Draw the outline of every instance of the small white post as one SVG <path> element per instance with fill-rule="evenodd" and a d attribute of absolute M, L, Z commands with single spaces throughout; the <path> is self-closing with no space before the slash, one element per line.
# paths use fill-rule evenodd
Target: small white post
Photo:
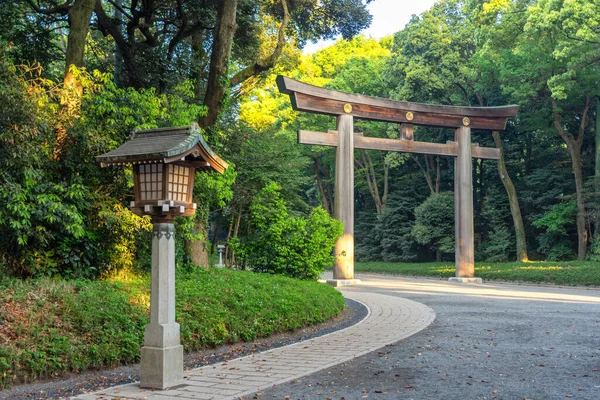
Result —
<path fill-rule="evenodd" d="M 225 245 L 219 244 L 217 247 L 219 254 L 219 263 L 217 266 L 217 267 L 222 268 L 224 267 L 223 260 L 223 255 L 225 247 Z"/>

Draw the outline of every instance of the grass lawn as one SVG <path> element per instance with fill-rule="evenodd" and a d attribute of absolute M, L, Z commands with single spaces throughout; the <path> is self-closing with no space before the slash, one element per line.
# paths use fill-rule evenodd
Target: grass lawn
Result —
<path fill-rule="evenodd" d="M 92 368 L 104 368 L 139 361 L 140 347 L 143 341 L 144 327 L 149 317 L 149 274 L 94 281 L 51 279 L 22 280 L 0 277 L 0 390 L 14 382 L 31 382 L 37 378 L 56 376 L 67 371 L 77 372 Z M 238 341 L 246 341 L 319 323 L 338 315 L 344 308 L 343 296 L 335 289 L 317 282 L 301 281 L 280 276 L 211 268 L 213 269 L 177 274 L 176 293 L 177 320 L 181 327 L 181 340 L 186 351 L 190 351 Z"/>
<path fill-rule="evenodd" d="M 534 261 L 525 263 L 497 263 L 477 262 L 475 266 L 475 275 L 486 280 L 516 281 L 578 286 L 600 286 L 600 263 L 587 261 L 563 261 L 559 262 L 541 261 Z M 450 277 L 455 276 L 455 266 L 453 262 L 430 263 L 404 263 L 382 262 L 357 262 L 355 266 L 355 272 L 373 272 L 393 274 L 440 277 Z"/>

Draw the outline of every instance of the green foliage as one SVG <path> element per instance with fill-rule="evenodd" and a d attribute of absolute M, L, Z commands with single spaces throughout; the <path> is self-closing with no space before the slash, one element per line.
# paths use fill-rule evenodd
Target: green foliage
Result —
<path fill-rule="evenodd" d="M 151 128 L 164 125 L 186 125 L 204 112 L 204 108 L 187 102 L 194 96 L 189 81 L 182 82 L 172 93 L 159 95 L 153 90 L 122 89 L 114 84 L 110 75 L 95 72 L 91 75 L 73 68 L 74 75 L 84 88 L 81 98 L 61 85 L 40 77 L 38 69 L 16 69 L 7 58 L 0 61 L 0 99 L 2 103 L 0 128 L 7 133 L 0 138 L 0 233 L 7 239 L 0 242 L 0 268 L 11 274 L 22 276 L 54 276 L 94 278 L 108 271 L 129 270 L 140 263 L 136 261 L 136 249 L 140 235 L 150 229 L 149 221 L 136 216 L 123 206 L 131 197 L 133 182 L 131 169 L 100 169 L 94 157 L 116 147 L 126 140 L 132 128 Z M 204 207 L 222 207 L 231 196 L 231 186 L 236 174 L 232 170 L 222 177 L 199 177 L 197 192 Z M 189 231 L 185 225 L 180 231 L 183 240 Z M 199 214 L 207 219 L 208 211 Z"/>
<path fill-rule="evenodd" d="M 255 271 L 284 275 L 302 279 L 317 279 L 327 266 L 333 263 L 334 259 L 331 252 L 336 240 L 342 233 L 343 228 L 340 222 L 333 219 L 320 207 L 312 210 L 308 217 L 295 217 L 290 215 L 280 193 L 281 187 L 273 183 L 268 185 L 256 196 L 250 208 L 251 215 L 249 223 L 254 232 L 247 237 L 231 244 L 240 262 Z"/>
<path fill-rule="evenodd" d="M 134 362 L 139 358 L 139 347 L 142 341 L 144 325 L 147 321 L 145 306 L 131 302 L 130 294 L 124 286 L 103 281 L 94 282 L 82 280 L 43 279 L 22 281 L 13 279 L 5 279 L 0 282 L 0 315 L 3 337 L 7 339 L 0 345 L 0 387 L 8 386 L 13 381 L 31 380 L 56 375 L 66 371 L 78 372 L 90 368 L 113 367 L 121 363 Z"/>
<path fill-rule="evenodd" d="M 577 206 L 575 200 L 556 204 L 539 219 L 533 222 L 533 225 L 539 228 L 545 228 L 545 232 L 539 235 L 538 239 L 539 243 L 539 251 L 546 256 L 548 260 L 566 260 L 571 259 L 574 255 L 573 243 L 568 239 L 575 229 L 574 218 L 577 213 Z"/>
<path fill-rule="evenodd" d="M 377 261 L 408 262 L 417 260 L 421 248 L 411 233 L 415 218 L 415 209 L 419 203 L 418 198 L 407 193 L 400 193 L 394 190 L 387 199 L 387 204 L 382 215 L 378 217 L 371 211 L 364 211 L 359 215 L 355 229 L 355 258 L 361 261 Z"/>
<path fill-rule="evenodd" d="M 243 271 L 212 269 L 207 270 L 199 269 L 182 279 L 178 278 L 177 289 L 177 307 L 178 319 L 181 325 L 182 343 L 187 350 L 194 350 L 242 340 L 248 341 L 322 322 L 338 314 L 344 308 L 343 297 L 339 293 L 315 282 L 295 280 L 280 276 L 274 276 Z"/>
<path fill-rule="evenodd" d="M 447 253 L 454 253 L 455 249 L 454 234 L 454 195 L 450 192 L 443 192 L 438 194 L 434 194 L 429 197 L 420 205 L 415 208 L 415 222 L 411 233 L 418 243 L 425 245 L 429 245 L 442 252 Z"/>
<path fill-rule="evenodd" d="M 0 334 L 4 340 L 0 344 L 0 389 L 9 386 L 13 383 L 60 375 L 65 372 L 114 367 L 120 364 L 139 361 L 139 352 L 148 318 L 150 276 L 144 275 L 132 278 L 131 274 L 129 279 L 88 281 L 84 280 L 41 279 L 21 280 L 9 278 L 0 279 Z M 266 336 L 275 333 L 288 331 L 322 322 L 335 316 L 345 307 L 342 295 L 331 287 L 314 282 L 298 281 L 283 277 L 255 274 L 250 272 L 213 269 L 208 271 L 198 270 L 191 274 L 177 274 L 177 319 L 181 326 L 182 345 L 189 351 Z"/>
<path fill-rule="evenodd" d="M 499 226 L 490 231 L 486 240 L 476 249 L 475 260 L 484 260 L 488 262 L 504 262 L 514 258 L 515 246 L 514 232 L 512 232 L 505 226 Z"/>
<path fill-rule="evenodd" d="M 555 205 L 539 219 L 532 223 L 533 225 L 539 228 L 546 228 L 546 232 L 566 235 L 567 233 L 566 227 L 573 224 L 574 216 L 577 212 L 577 206 L 575 201 L 570 201 L 568 202 L 560 203 Z"/>

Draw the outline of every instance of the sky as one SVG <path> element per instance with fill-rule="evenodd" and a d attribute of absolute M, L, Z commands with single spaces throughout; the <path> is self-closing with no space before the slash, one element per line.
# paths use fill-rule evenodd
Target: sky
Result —
<path fill-rule="evenodd" d="M 409 21 L 413 13 L 418 15 L 427 10 L 435 3 L 435 0 L 373 0 L 367 7 L 373 17 L 373 19 L 370 27 L 362 32 L 365 36 L 369 36 L 378 39 L 384 36 L 392 34 L 402 29 Z M 304 54 L 311 54 L 320 49 L 333 44 L 335 41 L 320 41 L 315 44 L 309 42 L 305 47 Z"/>

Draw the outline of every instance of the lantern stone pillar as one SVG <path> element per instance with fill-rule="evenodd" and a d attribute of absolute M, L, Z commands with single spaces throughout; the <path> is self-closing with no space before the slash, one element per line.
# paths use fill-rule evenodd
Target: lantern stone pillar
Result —
<path fill-rule="evenodd" d="M 141 349 L 141 377 L 140 388 L 164 389 L 180 384 L 183 380 L 183 347 L 180 343 L 180 326 L 175 320 L 175 229 L 173 223 L 164 223 L 160 222 L 153 225 L 152 244 L 152 260 L 150 314 L 150 322 L 145 329 L 144 345 Z"/>

